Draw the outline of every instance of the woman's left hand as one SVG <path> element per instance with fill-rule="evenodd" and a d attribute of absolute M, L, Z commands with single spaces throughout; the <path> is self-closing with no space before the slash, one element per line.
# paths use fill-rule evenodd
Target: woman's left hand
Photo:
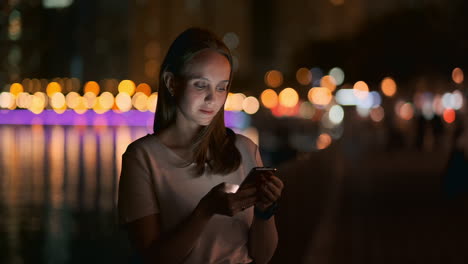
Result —
<path fill-rule="evenodd" d="M 258 186 L 258 200 L 255 205 L 258 209 L 263 210 L 267 209 L 269 207 L 281 197 L 282 192 L 284 185 L 282 181 L 272 173 L 269 175 L 262 175 L 262 180 L 260 186 Z"/>

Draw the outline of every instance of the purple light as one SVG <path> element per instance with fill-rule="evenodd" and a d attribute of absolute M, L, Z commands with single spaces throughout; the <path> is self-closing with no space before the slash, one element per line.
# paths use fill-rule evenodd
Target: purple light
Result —
<path fill-rule="evenodd" d="M 21 109 L 17 110 L 0 110 L 0 124 L 19 125 L 31 125 L 35 124 L 48 125 L 71 125 L 94 126 L 135 126 L 152 127 L 154 120 L 154 113 L 149 111 L 143 112 L 136 110 L 131 110 L 127 112 L 118 113 L 113 111 L 108 111 L 102 114 L 99 114 L 91 110 L 89 110 L 83 114 L 79 114 L 72 110 L 67 110 L 63 113 L 60 114 L 48 108 L 39 114 L 35 114 L 29 110 Z M 225 123 L 227 127 L 243 129 L 249 126 L 250 120 L 249 116 L 242 112 L 231 112 L 225 111 Z"/>

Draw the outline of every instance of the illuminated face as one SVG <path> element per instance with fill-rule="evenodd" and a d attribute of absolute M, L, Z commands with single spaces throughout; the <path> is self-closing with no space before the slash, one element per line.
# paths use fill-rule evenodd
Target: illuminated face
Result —
<path fill-rule="evenodd" d="M 178 103 L 177 112 L 177 122 L 188 122 L 187 125 L 192 126 L 205 126 L 209 124 L 213 118 L 223 106 L 226 99 L 231 67 L 229 61 L 224 55 L 212 50 L 206 49 L 195 55 L 187 64 L 184 68 L 183 75 L 183 80 L 181 89 L 183 93 Z"/>

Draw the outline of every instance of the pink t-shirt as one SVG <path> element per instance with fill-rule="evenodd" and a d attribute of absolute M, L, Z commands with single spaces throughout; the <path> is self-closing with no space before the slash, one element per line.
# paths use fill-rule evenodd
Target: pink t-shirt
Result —
<path fill-rule="evenodd" d="M 167 147 L 153 134 L 148 134 L 130 144 L 122 157 L 122 169 L 119 182 L 118 207 L 119 223 L 124 224 L 152 214 L 159 213 L 162 233 L 170 231 L 191 214 L 203 196 L 209 192 L 213 187 L 223 182 L 239 185 L 253 167 L 263 166 L 257 145 L 245 136 L 237 134 L 235 143 L 242 156 L 242 163 L 236 171 L 227 175 L 216 175 L 206 173 L 199 177 L 192 176 L 190 169 L 195 165 L 183 166 L 185 162 L 177 154 Z M 253 218 L 253 206 L 231 217 L 216 214 L 210 221 L 199 238 L 196 244 L 184 263 L 248 263 L 252 261 L 248 253 L 248 234 Z"/>

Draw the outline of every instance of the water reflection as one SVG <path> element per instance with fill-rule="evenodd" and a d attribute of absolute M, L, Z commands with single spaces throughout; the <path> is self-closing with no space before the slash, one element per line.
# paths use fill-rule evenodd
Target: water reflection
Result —
<path fill-rule="evenodd" d="M 0 126 L 0 252 L 0 263 L 107 263 L 111 261 L 115 263 L 125 263 L 128 246 L 122 234 L 114 224 L 115 215 L 113 211 L 121 160 L 121 156 L 130 142 L 148 133 L 147 127 L 53 126 L 37 124 L 31 126 L 11 125 Z"/>

